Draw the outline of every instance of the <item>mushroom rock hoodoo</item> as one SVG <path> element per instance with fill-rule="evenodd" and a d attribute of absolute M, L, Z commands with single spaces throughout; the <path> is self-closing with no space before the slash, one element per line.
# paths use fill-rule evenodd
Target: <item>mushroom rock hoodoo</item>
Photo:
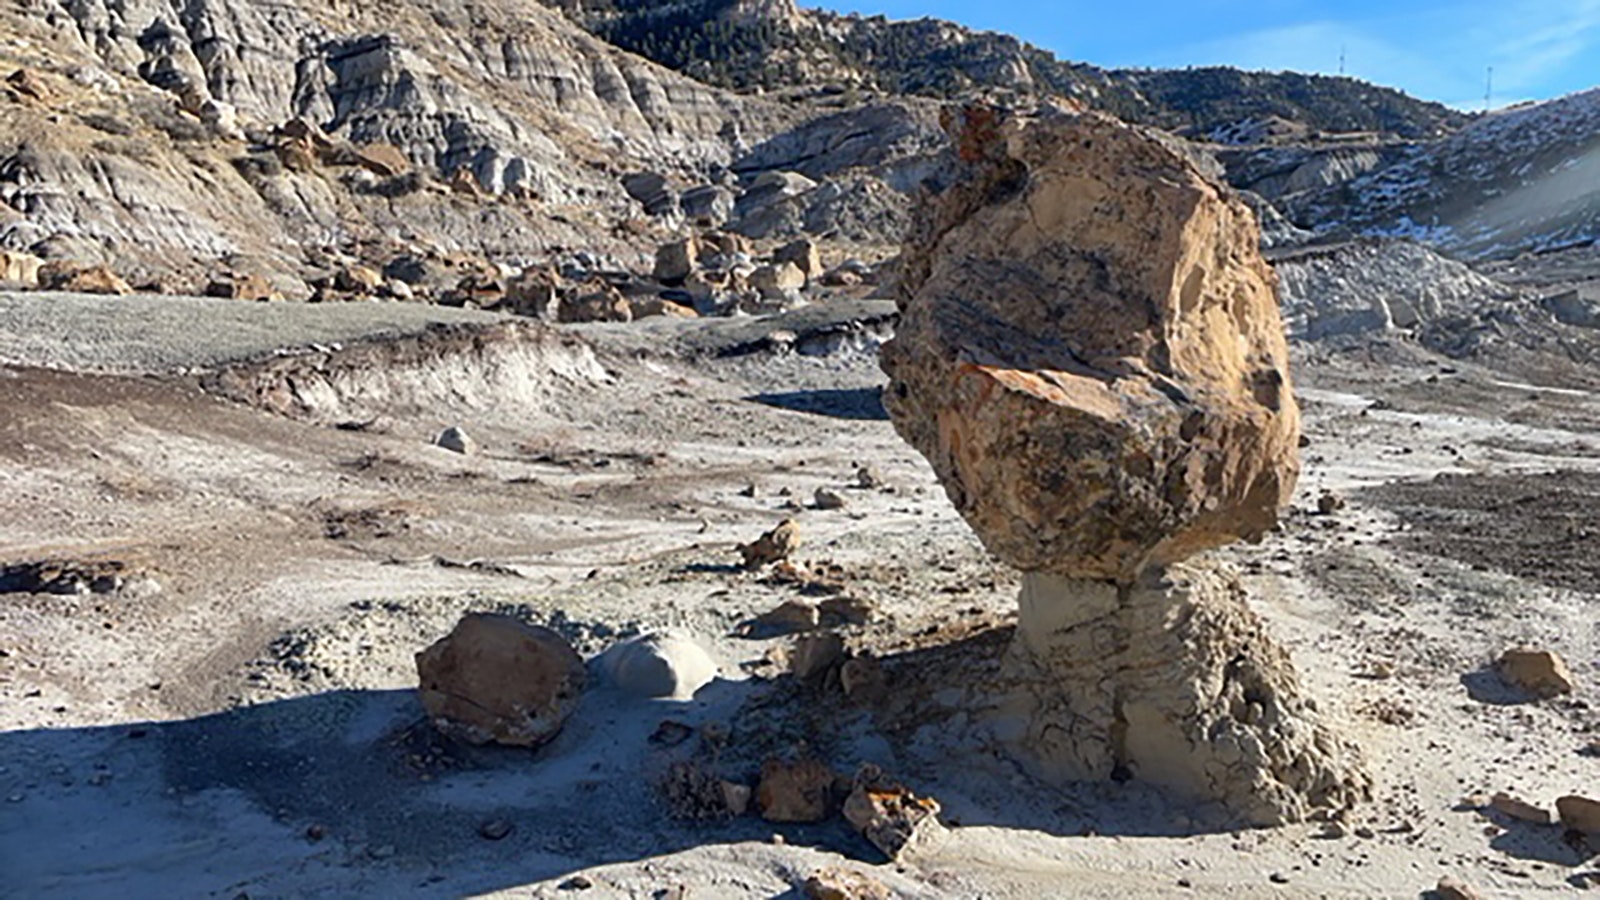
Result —
<path fill-rule="evenodd" d="M 989 550 L 1024 573 L 1018 634 L 1009 663 L 1026 699 L 1020 753 L 1056 781 L 1134 777 L 1200 800 L 1219 801 L 1238 818 L 1261 825 L 1300 820 L 1347 807 L 1371 792 L 1359 753 L 1330 730 L 1300 690 L 1292 665 L 1248 606 L 1236 576 L 1196 555 L 1241 539 L 1256 541 L 1274 526 L 1297 481 L 1299 426 L 1273 272 L 1259 253 L 1259 228 L 1250 210 L 1181 141 L 1098 114 L 1057 112 L 1005 121 L 984 108 L 969 108 L 950 123 L 964 176 L 928 204 L 903 258 L 898 334 L 882 351 L 886 405 L 900 435 L 929 459 L 952 501 Z"/>

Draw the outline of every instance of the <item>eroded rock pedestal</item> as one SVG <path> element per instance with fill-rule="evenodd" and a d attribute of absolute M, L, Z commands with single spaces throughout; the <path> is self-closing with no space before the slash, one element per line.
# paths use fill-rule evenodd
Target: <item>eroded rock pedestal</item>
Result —
<path fill-rule="evenodd" d="M 1177 141 L 1100 115 L 1060 113 L 1003 123 L 986 110 L 970 109 L 951 128 L 967 176 L 931 204 L 902 261 L 901 325 L 881 356 L 891 382 L 884 399 L 899 433 L 929 459 L 954 503 L 990 551 L 1027 573 L 1014 669 L 1030 719 L 1021 750 L 1056 779 L 1140 777 L 1199 799 L 1218 801 L 1257 825 L 1296 820 L 1347 805 L 1368 791 L 1358 755 L 1329 732 L 1300 694 L 1290 663 L 1246 606 L 1238 583 L 1211 569 L 1179 567 L 1194 554 L 1241 539 L 1255 540 L 1273 527 L 1297 480 L 1299 424 L 1272 271 L 1258 253 L 1259 230 L 1249 209 Z"/>
<path fill-rule="evenodd" d="M 1035 767 L 1052 781 L 1141 779 L 1199 799 L 1219 801 L 1240 820 L 1261 825 L 1303 820 L 1352 806 L 1366 796 L 1369 786 L 1356 752 L 1320 723 L 1314 702 L 1302 695 L 1290 658 L 1268 635 L 1235 576 L 1223 567 L 1187 562 L 1168 569 L 1150 569 L 1131 585 L 1027 573 L 1021 595 L 1018 641 L 1005 673 L 1022 687 L 1007 713 L 1028 722 L 1023 742 Z"/>

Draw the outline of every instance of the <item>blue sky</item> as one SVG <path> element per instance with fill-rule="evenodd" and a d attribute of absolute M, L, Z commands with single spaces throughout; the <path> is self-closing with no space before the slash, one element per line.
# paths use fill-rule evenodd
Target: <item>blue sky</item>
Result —
<path fill-rule="evenodd" d="M 1348 74 L 1465 109 L 1482 109 L 1489 66 L 1493 66 L 1493 105 L 1557 96 L 1600 84 L 1600 0 L 1409 0 L 1334 2 L 1294 0 L 1149 0 L 1142 2 L 1045 3 L 1023 0 L 829 0 L 825 3 L 801 3 L 905 19 L 931 15 L 979 28 L 1009 32 L 1069 59 L 1110 67 L 1228 64 L 1253 69 L 1338 72 L 1343 47 Z"/>

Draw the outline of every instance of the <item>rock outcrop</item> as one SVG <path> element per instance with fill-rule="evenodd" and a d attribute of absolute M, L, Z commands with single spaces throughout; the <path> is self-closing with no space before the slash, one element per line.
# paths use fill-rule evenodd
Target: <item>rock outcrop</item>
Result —
<path fill-rule="evenodd" d="M 1325 728 L 1301 692 L 1286 654 L 1274 644 L 1228 572 L 1183 561 L 1209 548 L 1260 536 L 1274 526 L 1297 481 L 1299 424 L 1272 272 L 1258 253 L 1259 232 L 1248 207 L 1177 141 L 1100 115 L 1059 113 L 1003 123 L 989 110 L 969 108 L 951 126 L 967 175 L 934 203 L 901 263 L 901 326 L 881 357 L 891 381 L 884 399 L 898 432 L 929 459 L 953 502 L 991 552 L 1025 572 L 1017 640 L 1007 660 L 1006 716 L 1028 724 L 1006 729 L 1030 766 L 1052 781 L 1140 778 L 1199 800 L 1220 802 L 1242 821 L 1265 826 L 1347 808 L 1371 791 L 1357 752 Z"/>
<path fill-rule="evenodd" d="M 416 655 L 421 701 L 435 727 L 471 743 L 536 747 L 553 739 L 576 708 L 586 683 L 586 670 L 580 657 L 559 634 L 504 615 L 472 614 L 463 618 L 450 634 Z"/>
<path fill-rule="evenodd" d="M 1290 385 L 1286 343 L 1277 309 L 1274 276 L 1257 249 L 1257 232 L 1248 209 L 1171 141 L 1105 117 L 1083 114 L 977 139 L 992 158 L 975 164 L 975 180 L 949 192 L 903 263 L 902 323 L 881 357 L 892 382 L 884 399 L 902 436 L 930 459 L 952 500 L 992 552 L 1025 571 L 1126 581 L 1147 565 L 1162 564 L 1271 529 L 1296 482 L 1299 416 Z"/>

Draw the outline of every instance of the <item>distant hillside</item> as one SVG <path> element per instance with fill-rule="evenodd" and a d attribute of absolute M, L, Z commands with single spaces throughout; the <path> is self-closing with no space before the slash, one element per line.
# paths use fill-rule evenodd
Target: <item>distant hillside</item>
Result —
<path fill-rule="evenodd" d="M 1314 132 L 1374 131 L 1412 138 L 1435 137 L 1458 129 L 1468 118 L 1448 108 L 1349 78 L 1280 73 L 1251 73 L 1225 68 L 1153 71 L 1107 70 L 1057 59 L 1054 55 L 1009 35 L 977 31 L 936 19 L 901 21 L 798 9 L 791 0 L 545 0 L 606 41 L 712 84 L 744 91 L 834 83 L 847 88 L 947 98 L 984 91 L 1073 97 L 1133 121 L 1206 135 L 1252 121 L 1285 120 Z"/>
<path fill-rule="evenodd" d="M 1283 199 L 1284 210 L 1298 225 L 1318 231 L 1413 237 L 1463 256 L 1493 258 L 1588 245 L 1600 240 L 1600 92 L 1600 88 L 1484 116 L 1447 139 L 1416 147 L 1401 160 L 1340 183 Z"/>

